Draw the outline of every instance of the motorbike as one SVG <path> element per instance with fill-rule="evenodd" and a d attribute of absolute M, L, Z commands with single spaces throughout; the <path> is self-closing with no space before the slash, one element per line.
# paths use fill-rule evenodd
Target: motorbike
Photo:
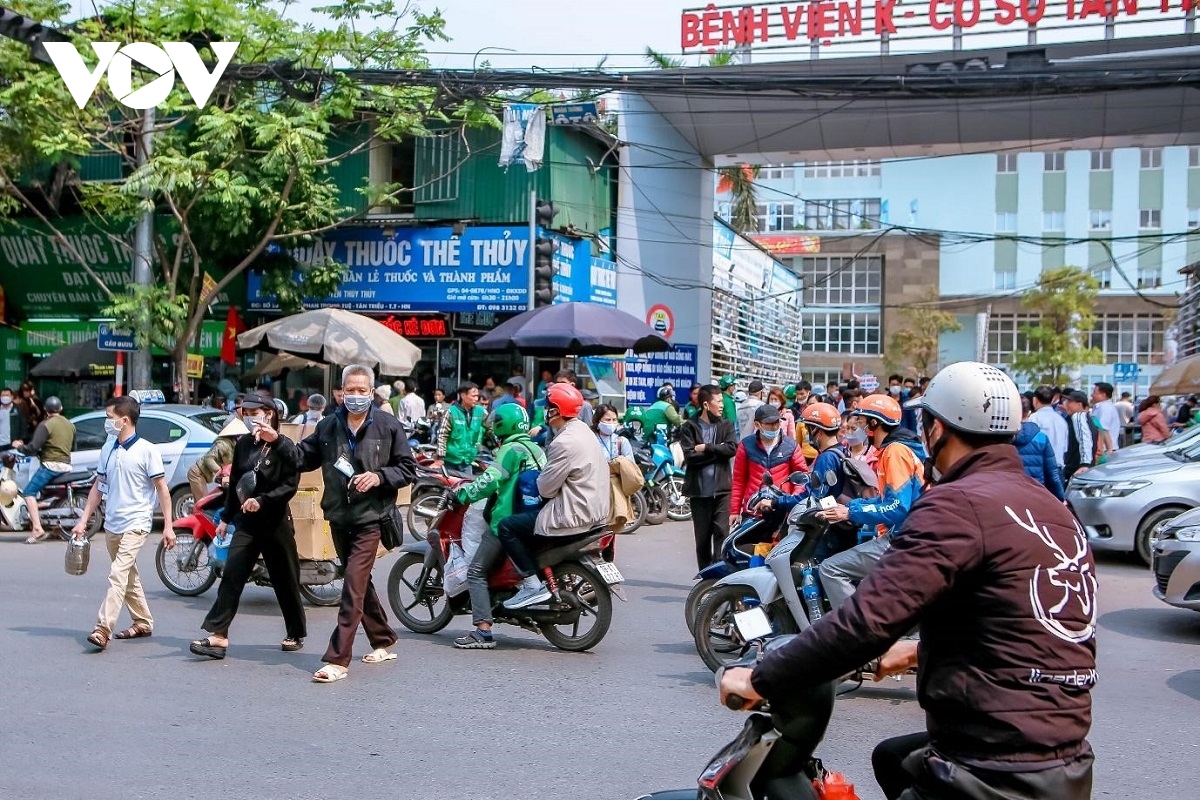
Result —
<path fill-rule="evenodd" d="M 714 756 L 702 771 L 694 788 L 643 795 L 639 800 L 831 800 L 857 800 L 858 796 L 842 774 L 829 772 L 815 754 L 828 728 L 835 702 L 835 684 L 831 682 L 811 686 L 797 685 L 785 701 L 768 708 L 762 705 L 756 708 L 769 713 L 752 713 L 737 736 Z M 728 666 L 753 668 L 765 654 L 785 645 L 793 637 L 783 636 L 764 643 L 763 639 L 751 640 L 757 649 Z M 732 695 L 727 698 L 728 708 L 741 711 L 745 701 Z M 751 634 L 750 625 L 745 624 L 747 636 Z M 716 676 L 719 687 L 722 669 Z"/>
<path fill-rule="evenodd" d="M 613 587 L 625 581 L 615 564 L 602 560 L 600 553 L 614 538 L 604 525 L 590 531 L 571 537 L 543 537 L 533 554 L 552 594 L 550 601 L 516 610 L 505 609 L 503 602 L 517 592 L 521 579 L 509 559 L 497 565 L 488 577 L 494 623 L 513 625 L 543 635 L 553 646 L 566 651 L 586 651 L 598 645 L 611 625 Z M 452 494 L 467 481 L 458 478 L 443 490 L 425 542 L 404 545 L 388 576 L 389 603 L 403 626 L 416 633 L 433 634 L 445 628 L 456 615 L 471 615 L 470 598 L 463 580 L 447 585 L 447 566 L 451 559 L 452 547 L 461 549 L 464 520 L 469 506 L 455 502 Z"/>
<path fill-rule="evenodd" d="M 95 479 L 95 470 L 72 470 L 51 480 L 38 495 L 38 511 L 44 530 L 53 525 L 59 527 L 61 536 L 75 526 L 84 510 L 91 487 Z M 16 532 L 26 532 L 31 530 L 31 523 L 24 499 L 20 495 L 16 480 L 18 464 L 30 458 L 13 451 L 0 454 L 0 528 Z M 102 523 L 102 514 L 98 509 L 88 521 L 86 535 L 89 539 L 100 530 Z"/>
<path fill-rule="evenodd" d="M 415 543 L 423 542 L 431 529 L 433 521 L 439 514 L 439 504 L 444 490 L 448 487 L 456 485 L 460 479 L 450 475 L 443 466 L 435 468 L 433 464 L 436 459 L 436 451 L 432 458 L 418 460 L 418 469 L 416 478 L 411 487 L 410 501 L 406 514 L 408 533 Z M 486 467 L 482 461 L 477 461 L 472 466 L 476 474 L 482 473 Z"/>
<path fill-rule="evenodd" d="M 191 514 L 175 521 L 176 545 L 169 551 L 160 540 L 155 559 L 157 574 L 168 589 L 181 596 L 198 596 L 210 589 L 221 574 L 224 564 L 214 544 L 217 537 L 217 512 L 224 504 L 224 490 L 218 490 L 207 495 L 196 503 Z M 343 581 L 341 565 L 335 560 L 319 560 L 300 559 L 300 592 L 304 599 L 316 606 L 337 606 L 340 602 Z M 271 586 L 271 578 L 261 558 L 253 569 L 248 581 L 258 586 Z"/>

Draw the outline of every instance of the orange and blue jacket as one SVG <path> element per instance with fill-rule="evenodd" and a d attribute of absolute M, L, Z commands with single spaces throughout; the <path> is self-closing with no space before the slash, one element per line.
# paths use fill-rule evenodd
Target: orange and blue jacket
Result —
<path fill-rule="evenodd" d="M 890 434 L 883 442 L 876 468 L 879 479 L 879 497 L 853 499 L 848 505 L 850 522 L 859 526 L 875 526 L 879 535 L 896 532 L 923 491 L 925 451 L 917 436 L 907 429 L 899 428 Z"/>

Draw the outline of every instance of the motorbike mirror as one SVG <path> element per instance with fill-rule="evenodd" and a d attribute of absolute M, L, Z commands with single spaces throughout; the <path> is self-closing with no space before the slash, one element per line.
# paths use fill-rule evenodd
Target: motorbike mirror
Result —
<path fill-rule="evenodd" d="M 796 486 L 801 486 L 808 482 L 808 474 L 800 471 L 797 471 L 788 476 L 788 481 Z"/>
<path fill-rule="evenodd" d="M 838 477 L 836 471 L 831 468 L 824 473 L 823 478 L 826 485 L 831 487 L 837 484 Z"/>

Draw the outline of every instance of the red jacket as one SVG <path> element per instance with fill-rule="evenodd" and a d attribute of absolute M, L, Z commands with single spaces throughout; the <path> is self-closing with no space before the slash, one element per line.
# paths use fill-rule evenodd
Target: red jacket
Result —
<path fill-rule="evenodd" d="M 744 439 L 738 446 L 734 461 L 732 479 L 731 514 L 742 513 L 742 503 L 761 488 L 763 471 L 770 471 L 775 484 L 793 495 L 804 487 L 783 484 L 790 474 L 797 471 L 808 472 L 808 466 L 801 448 L 795 439 L 781 435 L 779 443 L 769 454 L 764 450 L 755 434 Z"/>

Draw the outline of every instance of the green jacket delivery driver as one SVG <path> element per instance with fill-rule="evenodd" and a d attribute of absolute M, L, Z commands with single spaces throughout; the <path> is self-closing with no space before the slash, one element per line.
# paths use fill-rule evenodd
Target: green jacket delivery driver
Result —
<path fill-rule="evenodd" d="M 736 429 L 738 424 L 736 410 L 736 404 L 733 397 L 736 387 L 737 380 L 734 376 L 726 375 L 720 379 L 719 384 L 722 393 L 723 409 L 722 415 L 724 419 L 734 423 Z"/>
<path fill-rule="evenodd" d="M 488 587 L 488 576 L 495 564 L 506 556 L 497 534 L 500 523 L 515 512 L 526 510 L 518 499 L 521 474 L 530 470 L 539 471 L 547 463 L 544 451 L 529 438 L 529 416 L 519 404 L 500 405 L 492 414 L 492 432 L 501 443 L 491 465 L 470 483 L 457 490 L 456 499 L 461 503 L 472 504 L 486 499 L 484 514 L 491 535 L 484 535 L 470 563 L 467 579 L 475 630 L 454 640 L 455 647 L 462 649 L 494 649 L 495 643 L 492 634 L 492 600 Z"/>
<path fill-rule="evenodd" d="M 444 464 L 446 471 L 453 476 L 468 478 L 473 476 L 472 464 L 477 459 L 483 436 L 486 411 L 480 403 L 479 389 L 474 383 L 466 382 L 458 387 L 457 401 L 450 406 L 440 427 L 437 445 L 437 456 Z"/>
<path fill-rule="evenodd" d="M 658 425 L 665 425 L 668 438 L 671 431 L 682 425 L 683 420 L 679 413 L 670 401 L 674 396 L 673 387 L 665 386 L 658 391 L 656 402 L 643 412 L 642 419 L 644 440 L 649 444 L 653 445 Z"/>

